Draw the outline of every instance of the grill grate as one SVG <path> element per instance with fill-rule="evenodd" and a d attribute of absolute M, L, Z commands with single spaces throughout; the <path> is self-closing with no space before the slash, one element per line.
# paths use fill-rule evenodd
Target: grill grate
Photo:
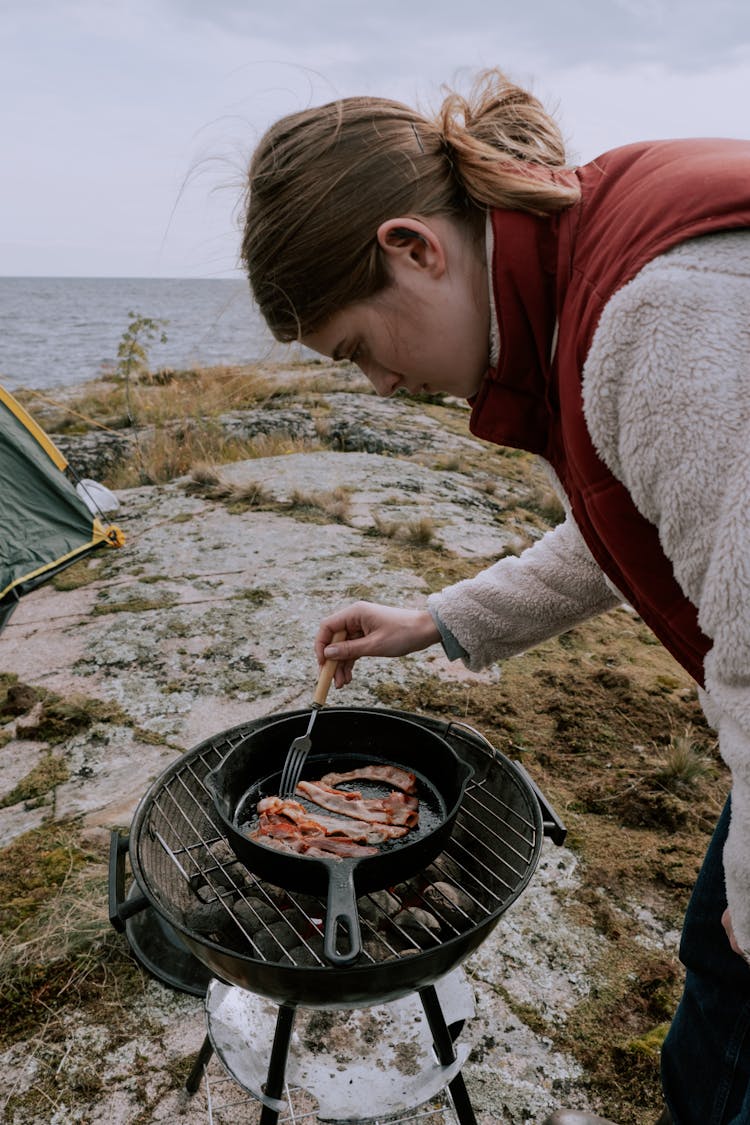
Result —
<path fill-rule="evenodd" d="M 231 953 L 290 968 L 324 967 L 322 925 L 325 907 L 323 898 L 281 890 L 252 876 L 235 857 L 221 831 L 204 778 L 246 736 L 247 728 L 236 728 L 184 755 L 152 790 L 142 831 L 138 835 L 138 862 L 148 889 L 168 919 Z M 525 794 L 508 769 L 497 768 L 505 759 L 476 744 L 478 738 L 450 727 L 448 737 L 460 754 L 470 751 L 476 778 L 470 783 L 451 838 L 445 849 L 423 873 L 395 887 L 361 896 L 358 902 L 363 942 L 362 963 L 381 964 L 429 949 L 468 933 L 505 909 L 524 886 L 538 850 L 537 826 Z"/>

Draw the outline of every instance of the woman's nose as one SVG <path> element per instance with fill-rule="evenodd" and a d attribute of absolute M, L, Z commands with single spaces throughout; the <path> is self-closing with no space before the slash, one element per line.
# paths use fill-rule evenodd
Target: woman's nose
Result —
<path fill-rule="evenodd" d="M 364 368 L 364 373 L 373 386 L 377 394 L 382 397 L 388 397 L 394 393 L 398 388 L 400 384 L 400 377 L 396 374 L 375 364 L 366 364 Z"/>

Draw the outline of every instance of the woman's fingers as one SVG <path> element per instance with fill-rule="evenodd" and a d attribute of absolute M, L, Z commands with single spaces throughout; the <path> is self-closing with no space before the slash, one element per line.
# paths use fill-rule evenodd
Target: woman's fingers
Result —
<path fill-rule="evenodd" d="M 354 661 L 347 661 L 338 664 L 334 677 L 335 686 L 339 688 L 343 687 L 350 683 L 353 677 L 353 671 Z"/>
<path fill-rule="evenodd" d="M 324 619 L 319 628 L 315 643 L 316 656 L 320 664 L 329 657 L 340 661 L 334 678 L 337 688 L 351 682 L 354 662 L 364 656 L 400 656 L 426 647 L 439 640 L 440 634 L 428 611 L 395 608 L 367 602 L 356 602 Z M 346 640 L 332 643 L 334 634 L 342 630 L 346 631 Z"/>

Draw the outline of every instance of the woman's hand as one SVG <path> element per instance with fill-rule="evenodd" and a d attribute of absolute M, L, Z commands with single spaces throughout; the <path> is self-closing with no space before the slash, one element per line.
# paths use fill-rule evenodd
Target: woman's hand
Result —
<path fill-rule="evenodd" d="M 319 664 L 332 657 L 339 662 L 333 678 L 338 689 L 351 681 L 354 662 L 362 656 L 399 656 L 426 648 L 440 640 L 440 633 L 428 611 L 395 608 L 362 601 L 358 601 L 331 615 L 321 622 L 315 643 L 315 650 Z M 331 645 L 332 636 L 341 629 L 346 631 L 347 640 Z"/>
<path fill-rule="evenodd" d="M 745 961 L 749 961 L 745 952 L 738 943 L 734 934 L 732 925 L 730 909 L 726 908 L 722 915 L 721 921 L 726 933 L 733 951 L 742 957 Z"/>

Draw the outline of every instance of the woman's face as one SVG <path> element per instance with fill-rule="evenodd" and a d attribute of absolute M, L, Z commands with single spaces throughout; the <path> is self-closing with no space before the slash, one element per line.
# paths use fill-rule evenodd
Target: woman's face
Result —
<path fill-rule="evenodd" d="M 410 218 L 391 220 L 380 228 L 379 239 L 388 261 L 391 283 L 374 297 L 348 306 L 333 315 L 321 328 L 303 338 L 304 345 L 333 359 L 348 359 L 358 365 L 380 395 L 389 396 L 402 388 L 411 393 L 443 392 L 466 398 L 476 393 L 489 364 L 489 302 L 484 257 L 450 218 L 430 217 L 429 224 Z"/>

